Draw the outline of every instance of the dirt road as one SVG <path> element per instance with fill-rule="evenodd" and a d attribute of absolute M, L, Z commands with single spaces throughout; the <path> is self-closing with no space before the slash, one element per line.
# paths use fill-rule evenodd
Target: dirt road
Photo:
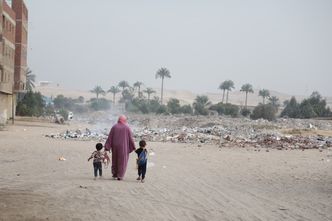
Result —
<path fill-rule="evenodd" d="M 7 131 L 0 131 L 0 220 L 198 220 L 327 220 L 332 220 L 332 160 L 328 161 L 326 151 L 320 152 L 316 150 L 255 151 L 254 148 L 244 149 L 235 148 L 223 149 L 212 146 L 203 146 L 180 144 L 148 143 L 148 149 L 155 154 L 150 156 L 146 180 L 144 184 L 136 182 L 135 155 L 131 155 L 130 164 L 124 181 L 111 181 L 110 169 L 104 169 L 104 179 L 94 181 L 92 163 L 86 160 L 94 149 L 95 142 L 87 142 L 47 139 L 43 134 L 65 130 L 67 126 L 39 123 L 18 122 L 16 126 L 10 126 Z M 58 161 L 59 156 L 64 156 L 67 161 Z"/>

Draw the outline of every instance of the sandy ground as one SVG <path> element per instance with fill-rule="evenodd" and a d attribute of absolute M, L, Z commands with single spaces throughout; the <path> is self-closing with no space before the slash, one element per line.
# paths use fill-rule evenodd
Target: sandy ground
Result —
<path fill-rule="evenodd" d="M 304 151 L 294 150 L 281 151 L 275 150 L 257 152 L 253 149 L 220 149 L 216 147 L 179 144 L 149 143 L 149 148 L 156 154 L 149 158 L 150 165 L 145 184 L 136 182 L 135 157 L 132 153 L 125 181 L 111 181 L 110 169 L 104 169 L 104 180 L 93 180 L 92 163 L 86 160 L 93 150 L 95 142 L 69 141 L 45 138 L 42 134 L 63 131 L 67 126 L 42 123 L 17 122 L 16 126 L 9 126 L 7 131 L 0 131 L 0 220 L 198 220 L 332 220 L 332 160 L 327 161 L 327 151 L 309 150 Z M 67 161 L 57 161 L 62 154 Z"/>

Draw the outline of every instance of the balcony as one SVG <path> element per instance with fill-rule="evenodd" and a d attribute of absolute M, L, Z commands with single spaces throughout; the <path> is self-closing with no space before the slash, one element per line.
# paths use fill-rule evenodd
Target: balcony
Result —
<path fill-rule="evenodd" d="M 12 94 L 12 84 L 9 82 L 0 82 L 0 91 L 1 93 Z"/>
<path fill-rule="evenodd" d="M 22 80 L 18 80 L 20 81 L 15 82 L 14 91 L 14 93 L 25 93 L 26 91 L 26 86 L 25 82 L 22 81 Z"/>

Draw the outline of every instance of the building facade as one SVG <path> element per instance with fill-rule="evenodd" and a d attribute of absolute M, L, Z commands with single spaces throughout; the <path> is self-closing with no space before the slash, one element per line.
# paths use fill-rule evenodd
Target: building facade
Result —
<path fill-rule="evenodd" d="M 1 16 L 0 35 L 0 123 L 3 123 L 12 117 L 15 112 L 16 100 L 16 94 L 20 92 L 24 92 L 26 88 L 27 53 L 28 20 L 28 10 L 23 0 L 12 0 L 10 6 L 6 0 L 0 0 L 0 12 Z"/>

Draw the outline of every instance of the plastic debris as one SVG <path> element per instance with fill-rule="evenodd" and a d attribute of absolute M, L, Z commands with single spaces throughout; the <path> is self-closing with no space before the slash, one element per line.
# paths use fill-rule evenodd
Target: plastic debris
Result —
<path fill-rule="evenodd" d="M 263 119 L 253 120 L 245 118 L 232 118 L 216 116 L 156 116 L 136 115 L 130 117 L 129 125 L 132 129 L 136 141 L 143 139 L 149 142 L 160 142 L 196 144 L 199 148 L 206 144 L 215 145 L 219 147 L 241 147 L 239 148 L 253 147 L 257 149 L 264 148 L 283 150 L 288 150 L 299 149 L 303 150 L 308 149 L 315 149 L 322 150 L 332 146 L 332 137 L 319 135 L 319 131 L 332 131 L 332 122 L 328 121 L 305 119 L 287 119 L 281 118 L 271 122 Z M 67 130 L 61 133 L 45 135 L 46 137 L 56 139 L 72 139 L 76 140 L 105 142 L 107 138 L 110 128 L 100 129 L 100 124 L 98 129 L 93 129 L 93 125 L 89 128 L 73 130 Z M 98 117 L 92 121 L 96 123 Z M 97 116 L 102 119 L 102 114 Z M 108 122 L 107 125 L 113 125 Z M 149 154 L 153 156 L 154 152 Z M 285 133 L 286 129 L 289 132 Z"/>
<path fill-rule="evenodd" d="M 57 159 L 60 161 L 66 161 L 66 159 L 62 156 Z"/>

